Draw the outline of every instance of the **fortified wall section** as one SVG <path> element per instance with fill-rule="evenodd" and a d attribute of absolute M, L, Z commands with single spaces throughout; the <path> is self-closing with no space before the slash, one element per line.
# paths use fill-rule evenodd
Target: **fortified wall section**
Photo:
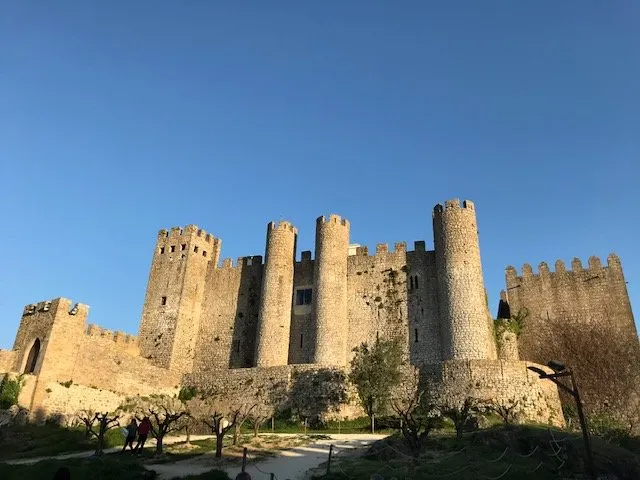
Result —
<path fill-rule="evenodd" d="M 305 303 L 304 291 L 308 291 L 308 289 L 313 289 L 314 267 L 315 263 L 312 259 L 312 255 L 311 251 L 303 251 L 301 254 L 301 261 L 294 264 L 294 293 L 290 334 L 288 364 L 303 364 L 310 363 L 312 358 L 314 346 L 314 331 L 312 309 L 311 303 Z M 298 290 L 302 291 L 300 305 L 296 304 L 296 298 Z"/>
<path fill-rule="evenodd" d="M 608 256 L 606 267 L 598 257 L 589 257 L 587 268 L 583 268 L 581 261 L 575 257 L 571 264 L 571 269 L 567 270 L 562 260 L 555 261 L 555 271 L 551 271 L 545 262 L 540 263 L 537 274 L 533 272 L 530 265 L 524 264 L 520 276 L 514 267 L 506 267 L 506 298 L 512 315 L 517 314 L 522 308 L 527 308 L 526 327 L 519 339 L 520 358 L 544 363 L 547 359 L 538 358 L 539 344 L 545 338 L 539 334 L 545 323 L 555 319 L 563 322 L 576 321 L 584 323 L 598 323 L 621 338 L 637 343 L 637 333 L 620 261 L 616 255 L 612 254 Z"/>
<path fill-rule="evenodd" d="M 417 241 L 413 251 L 408 251 L 404 242 L 396 243 L 392 253 L 387 244 L 377 244 L 375 255 L 369 255 L 367 247 L 357 247 L 355 255 L 348 256 L 348 311 L 349 327 L 347 352 L 364 342 L 370 345 L 378 338 L 384 339 L 401 338 L 413 365 L 419 365 L 424 363 L 437 362 L 441 360 L 440 318 L 438 304 L 435 253 L 431 251 L 425 251 L 425 241 Z M 353 356 L 350 352 L 348 360 Z"/>
<path fill-rule="evenodd" d="M 220 253 L 221 241 L 192 224 L 184 228 L 174 227 L 169 231 L 160 229 L 152 262 L 139 332 L 140 351 L 143 356 L 159 367 L 168 368 L 184 373 L 192 370 L 196 344 L 196 333 L 198 332 L 207 271 L 211 264 L 215 269 Z"/>
<path fill-rule="evenodd" d="M 260 296 L 263 271 L 262 256 L 239 257 L 235 267 L 230 259 L 223 260 L 221 268 L 212 268 L 208 271 L 202 307 L 202 317 L 197 335 L 196 352 L 193 371 L 204 371 L 234 368 L 250 367 L 254 365 L 255 357 L 255 345 L 260 303 Z"/>
<path fill-rule="evenodd" d="M 477 224 L 474 204 L 466 199 L 461 206 L 458 199 L 446 201 L 444 206 L 436 205 L 433 212 L 433 224 L 440 305 L 440 312 L 444 320 L 442 333 L 443 345 L 443 359 L 465 360 L 474 359 L 496 359 L 497 355 L 491 318 L 488 309 L 482 271 Z"/>

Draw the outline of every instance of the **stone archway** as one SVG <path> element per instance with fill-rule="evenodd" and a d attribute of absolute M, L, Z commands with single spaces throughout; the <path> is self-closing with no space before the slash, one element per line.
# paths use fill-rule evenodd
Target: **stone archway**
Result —
<path fill-rule="evenodd" d="M 34 373 L 38 362 L 41 344 L 40 339 L 36 338 L 29 352 L 25 366 L 24 373 L 26 374 L 30 374 Z"/>

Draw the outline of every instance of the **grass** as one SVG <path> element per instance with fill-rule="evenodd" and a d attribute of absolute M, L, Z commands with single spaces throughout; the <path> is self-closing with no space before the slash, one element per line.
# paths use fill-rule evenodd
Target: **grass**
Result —
<path fill-rule="evenodd" d="M 547 428 L 527 426 L 510 429 L 494 427 L 468 435 L 461 441 L 457 441 L 454 435 L 444 432 L 429 438 L 419 458 L 413 458 L 406 449 L 402 438 L 396 435 L 375 443 L 365 456 L 340 459 L 336 457 L 329 475 L 324 475 L 326 465 L 320 468 L 316 477 L 327 480 L 351 478 L 367 478 L 376 473 L 384 477 L 411 478 L 417 480 L 429 480 L 439 478 L 453 478 L 462 480 L 484 478 L 531 479 L 584 478 L 583 444 L 580 436 L 561 431 L 552 431 L 553 437 Z M 640 459 L 633 453 L 621 447 L 594 439 L 594 455 L 598 472 L 610 474 L 621 480 L 640 478 Z M 554 444 L 553 438 L 559 441 Z"/>
<path fill-rule="evenodd" d="M 60 454 L 94 449 L 97 443 L 94 437 L 88 441 L 83 428 L 65 428 L 47 424 L 40 426 L 29 424 L 22 426 L 14 426 L 0 430 L 0 459 L 25 458 L 56 455 Z M 117 427 L 116 429 L 109 430 L 105 436 L 105 448 L 123 445 L 123 436 Z"/>

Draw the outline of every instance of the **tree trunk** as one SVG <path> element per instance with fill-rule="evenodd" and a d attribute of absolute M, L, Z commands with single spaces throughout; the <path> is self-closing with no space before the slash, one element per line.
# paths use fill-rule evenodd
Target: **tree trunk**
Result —
<path fill-rule="evenodd" d="M 217 458 L 221 458 L 222 454 L 223 445 L 224 437 L 224 433 L 216 433 L 216 450 L 215 457 Z"/>
<path fill-rule="evenodd" d="M 375 432 L 375 414 L 372 414 L 370 418 L 371 422 L 371 433 L 374 434 Z"/>
<path fill-rule="evenodd" d="M 233 440 L 233 444 L 234 446 L 237 445 L 238 441 L 239 431 L 239 425 L 237 422 L 234 426 Z"/>
<path fill-rule="evenodd" d="M 156 439 L 156 455 L 161 455 L 163 452 L 163 439 L 164 435 L 161 435 L 159 434 Z"/>
<path fill-rule="evenodd" d="M 463 436 L 464 423 L 456 422 L 455 426 L 456 432 L 456 436 L 457 440 L 462 440 Z"/>
<path fill-rule="evenodd" d="M 189 427 L 185 427 L 186 439 L 186 443 L 189 447 L 190 445 L 190 429 Z"/>
<path fill-rule="evenodd" d="M 258 437 L 258 435 L 260 427 L 260 423 L 256 422 L 254 422 L 253 428 L 254 438 Z"/>
<path fill-rule="evenodd" d="M 103 454 L 104 440 L 104 436 L 100 437 L 99 435 L 97 438 L 97 444 L 96 449 L 94 454 L 97 456 L 99 456 Z"/>

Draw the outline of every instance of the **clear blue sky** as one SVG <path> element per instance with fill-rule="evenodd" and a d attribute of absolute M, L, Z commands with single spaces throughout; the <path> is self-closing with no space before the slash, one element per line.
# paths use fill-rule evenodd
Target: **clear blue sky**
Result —
<path fill-rule="evenodd" d="M 0 3 L 0 275 L 0 347 L 11 347 L 24 304 L 62 296 L 91 305 L 90 322 L 136 333 L 157 229 L 194 223 L 223 238 L 223 257 L 263 254 L 266 222 L 286 218 L 299 228 L 299 250 L 313 249 L 315 217 L 334 211 L 351 220 L 353 242 L 364 244 L 425 239 L 432 249 L 432 206 L 453 196 L 476 201 L 486 285 L 494 312 L 506 265 L 589 257 L 615 251 L 622 259 L 636 316 L 640 314 L 639 190 L 640 169 L 640 1 L 457 1 L 451 2 L 405 1 L 238 1 L 7 1 Z"/>

